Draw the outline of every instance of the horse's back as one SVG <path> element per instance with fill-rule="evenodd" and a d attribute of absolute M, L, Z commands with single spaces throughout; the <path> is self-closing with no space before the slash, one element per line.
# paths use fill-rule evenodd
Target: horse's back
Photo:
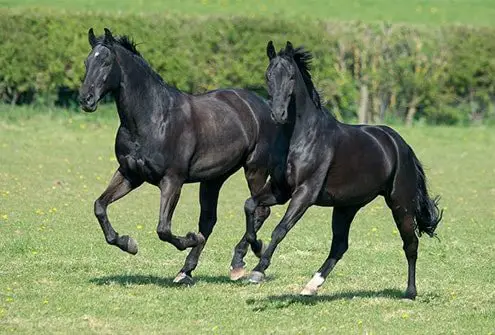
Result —
<path fill-rule="evenodd" d="M 232 111 L 237 114 L 242 121 L 249 140 L 249 150 L 250 154 L 247 158 L 246 164 L 266 166 L 275 164 L 274 161 L 275 151 L 280 151 L 277 145 L 277 138 L 280 133 L 278 130 L 279 126 L 272 121 L 270 115 L 270 109 L 265 99 L 253 92 L 246 89 L 223 89 L 210 92 L 215 98 L 228 103 L 232 107 Z"/>
<path fill-rule="evenodd" d="M 396 167 L 397 157 L 397 148 L 394 140 L 388 131 L 379 126 L 355 125 L 338 124 L 334 138 L 335 143 L 333 155 L 328 172 L 325 186 L 326 198 L 334 205 L 346 203 L 364 204 L 374 199 L 377 195 L 384 194 L 389 187 Z"/>
<path fill-rule="evenodd" d="M 263 130 L 260 126 L 264 123 L 259 115 L 269 114 L 268 107 L 261 98 L 257 98 L 254 93 L 243 90 L 226 89 L 213 91 L 197 96 L 191 96 L 189 103 L 191 110 L 191 121 L 194 126 L 194 135 L 196 139 L 196 146 L 191 165 L 192 172 L 198 180 L 204 175 L 215 175 L 221 171 L 235 170 L 244 165 L 250 154 L 255 150 Z"/>

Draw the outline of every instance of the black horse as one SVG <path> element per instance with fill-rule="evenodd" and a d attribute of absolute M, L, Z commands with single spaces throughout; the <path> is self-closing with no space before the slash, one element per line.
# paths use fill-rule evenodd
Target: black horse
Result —
<path fill-rule="evenodd" d="M 192 247 L 183 267 L 174 281 L 188 283 L 192 282 L 191 273 L 195 268 L 201 252 L 217 220 L 217 203 L 220 189 L 226 179 L 243 166 L 251 194 L 258 192 L 263 186 L 270 172 L 270 166 L 277 166 L 277 156 L 271 154 L 273 147 L 280 154 L 287 145 L 276 135 L 278 126 L 270 118 L 270 109 L 264 100 L 252 92 L 238 89 L 217 90 L 200 95 L 190 95 L 166 84 L 163 80 L 147 63 L 136 49 L 135 44 L 126 36 L 114 38 L 107 28 L 103 37 L 96 37 L 91 28 L 88 33 L 89 42 L 92 48 L 85 62 L 86 72 L 83 85 L 80 90 L 80 104 L 86 112 L 95 112 L 99 100 L 108 92 L 114 95 L 120 121 L 115 144 L 115 151 L 119 166 L 107 188 L 94 204 L 94 210 L 108 243 L 134 255 L 138 252 L 136 241 L 127 235 L 121 236 L 112 228 L 107 216 L 107 206 L 125 195 L 145 182 L 158 186 L 161 192 L 160 216 L 157 232 L 160 239 L 170 243 L 180 250 Z M 184 237 L 172 234 L 171 221 L 183 183 L 200 182 L 200 203 L 199 234 L 189 233 Z M 249 245 L 244 236 L 234 250 L 232 279 L 237 279 L 244 275 L 243 260 Z M 268 207 L 261 206 L 254 210 L 258 229 L 271 212 Z M 258 257 L 262 249 L 254 249 Z"/>
<path fill-rule="evenodd" d="M 246 201 L 247 225 L 247 237 L 252 246 L 257 247 L 254 213 L 257 206 L 269 206 L 292 199 L 283 218 L 272 233 L 271 241 L 250 276 L 250 281 L 257 283 L 262 280 L 276 247 L 311 205 L 334 206 L 332 221 L 333 239 L 329 256 L 301 293 L 305 295 L 314 295 L 347 249 L 350 225 L 358 210 L 380 195 L 384 197 L 391 211 L 403 241 L 403 247 L 408 263 L 408 284 L 405 297 L 412 299 L 416 298 L 415 272 L 418 244 L 417 236 L 424 232 L 432 237 L 442 215 L 438 209 L 437 200 L 429 197 L 426 185 L 426 178 L 421 164 L 410 147 L 398 133 L 386 126 L 349 125 L 338 122 L 321 104 L 319 94 L 314 88 L 309 70 L 312 55 L 300 48 L 294 50 L 290 42 L 277 55 L 272 42 L 268 42 L 267 52 L 270 62 L 266 72 L 266 78 L 271 99 L 272 116 L 276 122 L 284 126 L 291 137 L 284 180 L 271 179 L 258 194 Z"/>

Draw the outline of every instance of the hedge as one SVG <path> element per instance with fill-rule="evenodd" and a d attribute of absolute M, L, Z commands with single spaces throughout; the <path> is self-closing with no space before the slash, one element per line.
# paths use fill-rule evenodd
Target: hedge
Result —
<path fill-rule="evenodd" d="M 138 44 L 138 49 L 158 73 L 168 82 L 187 92 L 200 92 L 221 87 L 246 87 L 264 93 L 264 74 L 267 64 L 265 49 L 268 40 L 274 40 L 276 47 L 282 47 L 288 39 L 296 45 L 304 45 L 314 53 L 313 77 L 328 106 L 338 116 L 344 118 L 357 118 L 363 122 L 380 122 L 394 119 L 409 123 L 421 118 L 434 123 L 453 123 L 490 120 L 495 119 L 494 104 L 495 91 L 495 30 L 490 28 L 477 28 L 465 26 L 435 27 L 352 22 L 324 22 L 305 19 L 296 21 L 260 18 L 178 16 L 88 12 L 0 9 L 0 101 L 7 103 L 25 103 L 40 101 L 47 103 L 74 104 L 84 71 L 83 62 L 90 50 L 87 40 L 87 31 L 91 27 L 102 34 L 104 27 L 109 27 L 114 34 L 130 34 Z"/>

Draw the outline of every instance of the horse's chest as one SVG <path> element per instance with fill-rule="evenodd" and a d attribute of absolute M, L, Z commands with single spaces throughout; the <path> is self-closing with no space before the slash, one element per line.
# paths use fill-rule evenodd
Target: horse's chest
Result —
<path fill-rule="evenodd" d="M 138 142 L 128 142 L 124 144 L 117 145 L 116 149 L 117 159 L 123 172 L 139 178 L 145 181 L 153 184 L 157 184 L 163 176 L 166 169 L 166 159 L 159 148 L 153 149 L 153 146 L 149 145 L 145 146 Z"/>
<path fill-rule="evenodd" d="M 323 166 L 327 166 L 326 156 L 322 154 L 317 155 L 315 150 L 312 150 L 306 146 L 300 146 L 302 147 L 297 147 L 290 150 L 287 158 L 286 171 L 286 180 L 291 189 L 294 190 L 299 186 L 304 184 L 313 185 L 317 187 L 321 187 L 327 171 Z"/>
<path fill-rule="evenodd" d="M 299 154 L 294 153 L 290 153 L 287 160 L 285 175 L 289 186 L 293 189 L 297 186 L 307 177 L 306 175 L 310 173 L 310 167 L 307 160 Z"/>

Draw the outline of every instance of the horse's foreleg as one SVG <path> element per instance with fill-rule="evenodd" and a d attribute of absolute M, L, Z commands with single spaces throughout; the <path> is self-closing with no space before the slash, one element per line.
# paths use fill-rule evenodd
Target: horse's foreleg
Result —
<path fill-rule="evenodd" d="M 270 242 L 266 250 L 262 255 L 258 264 L 253 270 L 250 276 L 250 281 L 254 283 L 260 283 L 264 278 L 264 272 L 269 267 L 271 259 L 276 248 L 286 235 L 291 228 L 295 225 L 309 207 L 315 201 L 315 190 L 307 185 L 300 185 L 295 191 L 290 202 L 287 210 L 282 220 L 276 227 L 272 233 Z"/>
<path fill-rule="evenodd" d="M 260 258 L 265 249 L 262 241 L 257 239 L 257 232 L 270 213 L 269 206 L 285 203 L 289 198 L 289 194 L 284 194 L 275 184 L 272 180 L 269 180 L 257 194 L 245 201 L 246 230 L 245 234 L 236 246 L 234 252 L 231 264 L 230 276 L 232 280 L 236 280 L 242 278 L 245 272 L 244 268 L 245 264 L 243 259 L 247 252 L 249 244 L 255 254 Z"/>
<path fill-rule="evenodd" d="M 175 246 L 179 250 L 184 250 L 190 247 L 194 247 L 204 242 L 204 238 L 200 235 L 196 235 L 195 233 L 188 233 L 186 237 L 176 236 L 172 234 L 171 223 L 172 216 L 180 196 L 180 193 L 183 181 L 178 178 L 166 176 L 160 181 L 159 185 L 161 192 L 160 212 L 159 223 L 157 229 L 157 234 L 162 241 L 168 242 Z"/>
<path fill-rule="evenodd" d="M 107 210 L 108 205 L 124 196 L 134 189 L 140 186 L 143 182 L 132 182 L 127 179 L 117 170 L 111 180 L 106 190 L 102 194 L 94 203 L 94 212 L 104 233 L 107 243 L 118 246 L 122 250 L 135 255 L 139 251 L 135 240 L 127 235 L 121 236 L 114 230 L 108 219 Z"/>
<path fill-rule="evenodd" d="M 231 269 L 230 276 L 232 280 L 237 280 L 243 277 L 245 273 L 245 269 L 244 268 L 245 264 L 243 260 L 247 252 L 249 245 L 245 233 L 241 239 L 235 247 L 231 264 Z M 260 168 L 247 165 L 245 168 L 245 175 L 251 195 L 254 196 L 262 190 L 267 181 L 268 173 L 267 169 Z M 258 206 L 254 211 L 254 213 L 248 213 L 253 216 L 252 220 L 254 220 L 255 229 L 256 233 L 261 227 L 270 214 L 270 208 L 267 206 Z"/>
<path fill-rule="evenodd" d="M 191 250 L 187 257 L 183 267 L 173 282 L 179 283 L 192 284 L 192 276 L 191 272 L 197 267 L 198 261 L 204 247 L 217 221 L 217 209 L 219 193 L 220 189 L 226 178 L 222 178 L 214 181 L 202 182 L 200 185 L 200 201 L 201 211 L 199 221 L 199 233 L 204 240 L 204 242 L 197 245 Z"/>
<path fill-rule="evenodd" d="M 360 207 L 337 207 L 333 209 L 332 220 L 332 240 L 331 249 L 328 257 L 318 271 L 307 284 L 301 293 L 303 295 L 315 295 L 320 287 L 326 279 L 329 274 L 333 269 L 338 261 L 341 259 L 348 248 L 348 239 L 350 227 L 352 221 Z"/>

